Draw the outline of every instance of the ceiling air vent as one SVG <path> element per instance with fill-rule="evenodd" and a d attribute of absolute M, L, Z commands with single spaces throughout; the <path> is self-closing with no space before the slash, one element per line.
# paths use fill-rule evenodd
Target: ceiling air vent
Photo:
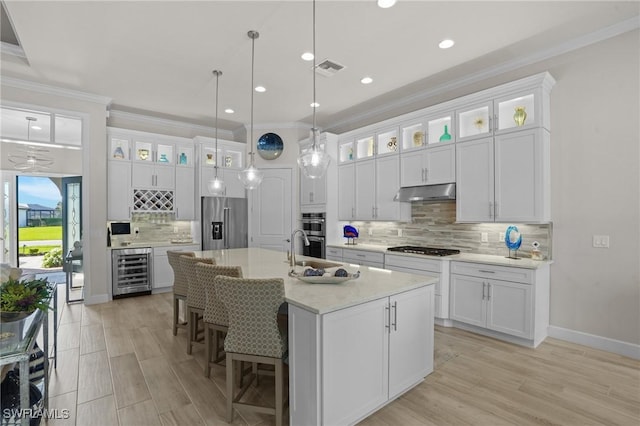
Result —
<path fill-rule="evenodd" d="M 346 67 L 333 61 L 327 59 L 320 63 L 316 67 L 316 71 L 317 73 L 326 77 L 330 77 L 334 75 Z"/>

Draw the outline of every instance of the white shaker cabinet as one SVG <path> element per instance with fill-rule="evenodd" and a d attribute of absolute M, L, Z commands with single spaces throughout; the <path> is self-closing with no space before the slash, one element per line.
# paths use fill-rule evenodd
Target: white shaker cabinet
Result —
<path fill-rule="evenodd" d="M 132 184 L 134 188 L 139 189 L 146 188 L 175 189 L 175 170 L 174 166 L 170 165 L 143 164 L 134 162 L 132 168 Z"/>
<path fill-rule="evenodd" d="M 321 424 L 328 425 L 353 424 L 419 382 L 433 370 L 433 286 L 427 286 L 324 315 L 322 321 L 323 346 L 321 354 L 325 367 L 322 371 L 321 393 L 322 397 Z"/>
<path fill-rule="evenodd" d="M 450 262 L 446 260 L 427 258 L 423 256 L 417 257 L 405 255 L 391 254 L 387 252 L 384 257 L 384 268 L 386 269 L 415 274 L 419 275 L 434 276 L 438 277 L 439 281 L 435 284 L 434 297 L 435 305 L 434 316 L 442 320 L 441 324 L 449 325 L 447 321 L 449 318 L 449 294 Z"/>
<path fill-rule="evenodd" d="M 338 219 L 341 220 L 347 221 L 355 219 L 355 167 L 353 162 L 338 166 Z"/>
<path fill-rule="evenodd" d="M 456 181 L 455 170 L 455 144 L 448 144 L 446 145 L 433 147 L 401 154 L 401 187 L 407 187 L 430 184 L 451 183 Z"/>
<path fill-rule="evenodd" d="M 195 220 L 195 209 L 196 201 L 194 167 L 181 167 L 177 166 L 175 173 L 176 188 L 175 195 L 175 206 L 174 208 L 176 220 Z"/>
<path fill-rule="evenodd" d="M 375 189 L 376 175 L 375 162 L 372 158 L 372 160 L 362 161 L 355 163 L 355 188 L 358 188 L 355 192 L 355 218 L 358 220 L 373 220 L 376 216 L 376 193 Z"/>
<path fill-rule="evenodd" d="M 389 155 L 355 163 L 355 216 L 356 220 L 375 220 L 406 221 L 410 220 L 410 204 L 393 200 L 400 186 L 399 174 L 400 162 L 398 155 Z"/>
<path fill-rule="evenodd" d="M 200 250 L 199 245 L 174 245 L 170 246 L 153 247 L 153 266 L 152 289 L 155 292 L 171 291 L 173 287 L 173 271 L 168 261 L 167 251 L 183 251 L 187 252 Z"/>
<path fill-rule="evenodd" d="M 516 338 L 515 342 L 535 347 L 546 338 L 549 324 L 549 266 L 543 265 L 537 269 L 530 269 L 461 262 L 453 261 L 451 267 L 451 304 L 450 309 L 451 319 L 463 324 L 474 326 L 471 330 L 482 333 L 486 329 L 490 335 L 507 340 L 512 336 Z"/>
<path fill-rule="evenodd" d="M 349 263 L 382 268 L 384 267 L 385 258 L 385 254 L 381 252 L 372 251 L 359 249 L 348 247 L 342 248 L 342 253 L 343 261 Z"/>
<path fill-rule="evenodd" d="M 131 163 L 127 161 L 123 161 L 109 160 L 107 166 L 108 166 L 107 201 L 107 219 L 111 221 L 124 220 L 130 220 L 132 200 L 131 181 Z"/>
<path fill-rule="evenodd" d="M 545 160 L 549 153 L 549 133 L 543 129 L 531 129 L 468 142 L 457 145 L 457 191 L 456 210 L 457 222 L 546 222 L 550 220 L 550 207 L 549 162 Z"/>

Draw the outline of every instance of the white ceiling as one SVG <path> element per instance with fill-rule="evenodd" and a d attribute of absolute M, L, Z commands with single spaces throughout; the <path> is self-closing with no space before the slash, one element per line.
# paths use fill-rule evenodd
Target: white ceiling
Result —
<path fill-rule="evenodd" d="M 112 109 L 178 119 L 198 124 L 213 126 L 215 80 L 212 69 L 224 71 L 220 81 L 220 127 L 231 131 L 249 122 L 250 98 L 251 43 L 246 31 L 255 29 L 261 33 L 255 45 L 255 83 L 266 86 L 266 93 L 255 93 L 255 124 L 310 122 L 312 93 L 311 63 L 300 60 L 301 53 L 312 49 L 312 1 L 303 1 L 41 1 L 4 1 L 26 59 L 2 54 L 1 74 L 112 98 Z M 379 9 L 374 1 L 317 1 L 317 58 L 336 61 L 347 67 L 332 78 L 317 76 L 318 124 L 323 128 L 340 121 L 345 112 L 361 113 L 381 102 L 390 102 L 417 90 L 427 90 L 433 79 L 481 72 L 483 67 L 512 63 L 553 48 L 638 16 L 640 2 L 516 1 L 400 1 L 391 9 Z M 442 38 L 453 38 L 457 45 L 446 51 L 436 47 Z M 375 81 L 366 87 L 358 81 L 367 74 Z M 222 109 L 232 107 L 237 113 L 228 116 Z"/>

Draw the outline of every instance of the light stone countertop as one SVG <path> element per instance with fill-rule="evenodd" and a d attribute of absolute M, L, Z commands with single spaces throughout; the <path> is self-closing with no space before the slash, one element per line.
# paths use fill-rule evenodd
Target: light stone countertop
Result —
<path fill-rule="evenodd" d="M 361 244 L 355 245 L 348 245 L 328 244 L 327 247 L 332 247 L 346 249 L 356 249 L 383 253 L 388 254 L 418 258 L 425 258 L 436 259 L 446 261 L 454 261 L 489 264 L 493 265 L 515 267 L 530 269 L 536 269 L 553 263 L 553 260 L 543 260 L 539 261 L 528 258 L 511 259 L 504 256 L 470 253 L 461 253 L 456 255 L 444 256 L 428 256 L 417 254 L 394 252 L 387 251 L 387 246 Z"/>
<path fill-rule="evenodd" d="M 130 244 L 126 245 L 122 245 L 120 241 L 112 241 L 112 246 L 107 248 L 108 250 L 119 249 L 135 248 L 150 247 L 152 248 L 157 247 L 175 247 L 178 249 L 182 246 L 199 245 L 199 243 L 192 241 L 188 242 L 172 243 L 170 241 L 154 242 L 149 242 L 133 240 Z"/>
<path fill-rule="evenodd" d="M 287 302 L 317 314 L 323 314 L 375 300 L 427 285 L 435 285 L 439 278 L 385 270 L 363 266 L 356 268 L 346 264 L 342 266 L 350 273 L 360 270 L 360 277 L 340 284 L 310 284 L 287 275 L 291 269 L 286 259 L 286 253 L 258 248 L 244 248 L 246 249 L 212 250 L 196 252 L 196 256 L 206 258 L 214 258 L 217 264 L 242 266 L 243 276 L 247 278 L 283 278 L 285 285 L 285 297 Z M 325 260 L 296 255 L 297 260 Z M 297 266 L 295 272 L 301 272 L 304 268 Z"/>

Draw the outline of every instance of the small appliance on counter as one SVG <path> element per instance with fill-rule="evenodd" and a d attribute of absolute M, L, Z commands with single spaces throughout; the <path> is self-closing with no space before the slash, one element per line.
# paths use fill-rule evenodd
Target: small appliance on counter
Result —
<path fill-rule="evenodd" d="M 347 245 L 356 245 L 356 243 L 354 239 L 359 237 L 359 234 L 358 229 L 350 225 L 345 225 L 343 228 L 343 236 L 348 239 L 347 240 Z"/>

